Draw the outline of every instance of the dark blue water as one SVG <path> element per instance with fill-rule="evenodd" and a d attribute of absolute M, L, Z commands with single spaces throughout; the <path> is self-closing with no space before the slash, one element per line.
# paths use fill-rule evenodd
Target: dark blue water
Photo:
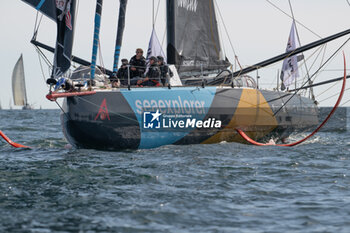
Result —
<path fill-rule="evenodd" d="M 332 127 L 318 134 L 307 143 L 293 148 L 259 147 L 234 143 L 225 143 L 212 145 L 166 146 L 157 149 L 120 152 L 107 152 L 92 150 L 65 149 L 66 142 L 63 138 L 57 110 L 13 111 L 1 110 L 0 115 L 0 129 L 15 141 L 35 148 L 31 150 L 14 149 L 0 140 L 0 232 L 257 232 L 350 232 L 350 135 L 346 128 Z M 294 135 L 290 140 L 296 140 L 304 135 Z"/>

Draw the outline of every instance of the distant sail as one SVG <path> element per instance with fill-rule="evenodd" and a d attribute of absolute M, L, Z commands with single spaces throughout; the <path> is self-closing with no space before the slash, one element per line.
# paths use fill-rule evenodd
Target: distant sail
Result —
<path fill-rule="evenodd" d="M 13 95 L 14 105 L 21 106 L 25 106 L 27 103 L 27 98 L 25 84 L 24 69 L 23 60 L 23 56 L 21 55 L 14 67 L 12 75 L 12 87 Z"/>
<path fill-rule="evenodd" d="M 289 87 L 299 75 L 298 69 L 298 65 L 297 63 L 299 59 L 303 59 L 303 56 L 297 57 L 299 56 L 295 55 L 289 57 L 285 59 L 282 66 L 282 70 L 280 78 L 282 80 L 282 84 L 281 89 L 284 90 L 284 89 Z M 295 30 L 295 24 L 293 21 L 287 45 L 286 52 L 291 52 L 295 50 L 296 49 Z"/>
<path fill-rule="evenodd" d="M 220 42 L 215 9 L 213 0 L 167 0 L 167 22 L 168 44 L 167 49 L 168 63 L 177 65 L 179 73 L 188 72 L 200 72 L 202 67 L 205 70 L 213 70 L 224 69 L 231 63 L 224 57 Z"/>
<path fill-rule="evenodd" d="M 42 13 L 57 23 L 57 36 L 55 53 L 54 62 L 54 67 L 53 74 L 56 78 L 62 75 L 69 69 L 71 62 L 72 51 L 74 28 L 75 12 L 76 4 L 76 0 L 21 0 L 29 4 Z"/>

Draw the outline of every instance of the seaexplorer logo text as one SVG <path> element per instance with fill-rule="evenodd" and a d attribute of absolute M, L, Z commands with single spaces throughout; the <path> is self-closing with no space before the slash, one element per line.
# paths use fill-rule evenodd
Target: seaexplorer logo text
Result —
<path fill-rule="evenodd" d="M 193 100 L 184 100 L 179 96 L 178 98 L 170 100 L 136 100 L 135 102 L 136 110 L 138 114 L 142 114 L 143 110 L 150 112 L 154 112 L 159 110 L 157 109 L 161 109 L 161 112 L 165 114 L 204 114 L 206 113 L 205 108 L 205 101 Z"/>

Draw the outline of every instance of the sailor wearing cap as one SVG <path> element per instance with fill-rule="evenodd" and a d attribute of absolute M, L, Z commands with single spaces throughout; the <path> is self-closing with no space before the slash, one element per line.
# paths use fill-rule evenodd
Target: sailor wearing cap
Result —
<path fill-rule="evenodd" d="M 161 85 L 159 81 L 160 79 L 160 71 L 157 62 L 157 58 L 153 56 L 149 58 L 149 68 L 147 73 L 146 74 L 144 79 L 138 81 L 137 84 L 140 86 L 159 86 Z"/>

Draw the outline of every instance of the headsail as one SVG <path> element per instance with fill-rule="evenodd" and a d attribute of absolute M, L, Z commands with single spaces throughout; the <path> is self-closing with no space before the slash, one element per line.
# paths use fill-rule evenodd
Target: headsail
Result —
<path fill-rule="evenodd" d="M 200 72 L 202 67 L 204 71 L 222 69 L 226 67 L 230 64 L 224 56 L 221 48 L 215 11 L 214 2 L 213 0 L 167 0 L 167 28 L 168 44 L 167 49 L 168 63 L 177 65 L 179 73 L 188 72 Z"/>
<path fill-rule="evenodd" d="M 22 53 L 21 55 L 14 67 L 12 75 L 12 89 L 13 93 L 14 105 L 21 106 L 25 106 L 27 103 L 27 98 L 25 85 L 24 68 L 23 62 L 23 58 Z"/>
<path fill-rule="evenodd" d="M 60 76 L 66 72 L 69 69 L 71 62 L 74 29 L 75 12 L 76 0 L 21 0 L 29 4 L 42 13 L 57 23 L 57 36 L 54 63 L 53 76 L 56 77 Z"/>

